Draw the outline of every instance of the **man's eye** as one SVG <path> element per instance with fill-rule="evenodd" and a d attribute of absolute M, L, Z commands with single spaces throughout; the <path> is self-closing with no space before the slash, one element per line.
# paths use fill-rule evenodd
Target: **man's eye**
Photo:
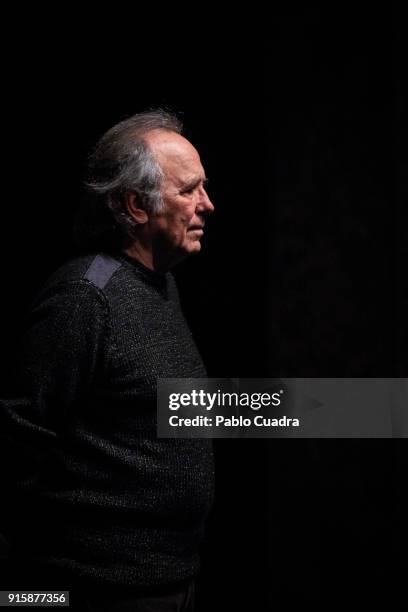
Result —
<path fill-rule="evenodd" d="M 206 178 L 200 183 L 199 183 L 193 185 L 182 190 L 181 193 L 183 194 L 192 195 L 195 191 L 196 189 L 200 187 L 200 184 L 202 185 L 203 189 L 206 189 L 206 187 L 208 183 L 208 179 Z"/>

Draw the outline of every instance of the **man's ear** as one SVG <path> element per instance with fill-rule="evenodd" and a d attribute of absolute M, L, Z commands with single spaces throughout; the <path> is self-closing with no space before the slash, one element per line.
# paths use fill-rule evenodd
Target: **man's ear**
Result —
<path fill-rule="evenodd" d="M 139 207 L 138 197 L 135 193 L 130 193 L 125 196 L 125 201 L 126 207 L 129 213 L 135 221 L 139 224 L 143 224 L 147 223 L 148 219 L 148 215 L 146 211 Z"/>

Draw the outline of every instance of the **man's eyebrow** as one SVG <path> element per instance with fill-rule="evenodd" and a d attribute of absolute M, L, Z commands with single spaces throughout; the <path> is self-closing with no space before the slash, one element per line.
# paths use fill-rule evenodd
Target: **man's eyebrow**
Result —
<path fill-rule="evenodd" d="M 202 177 L 196 177 L 184 183 L 182 189 L 184 190 L 188 190 L 193 188 L 197 186 L 202 182 L 204 186 L 208 184 L 209 179 L 205 176 L 204 178 Z"/>

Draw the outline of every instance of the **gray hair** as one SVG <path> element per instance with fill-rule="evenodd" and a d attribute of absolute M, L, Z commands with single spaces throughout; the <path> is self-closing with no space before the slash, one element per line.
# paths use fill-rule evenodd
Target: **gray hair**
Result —
<path fill-rule="evenodd" d="M 133 115 L 110 128 L 99 140 L 88 160 L 88 175 L 85 185 L 93 203 L 94 226 L 92 233 L 97 234 L 99 229 L 98 224 L 101 219 L 105 235 L 107 231 L 107 219 L 111 221 L 110 230 L 124 241 L 133 241 L 137 224 L 126 208 L 126 196 L 129 192 L 138 195 L 139 206 L 152 214 L 160 213 L 164 205 L 161 194 L 161 185 L 163 177 L 162 169 L 144 139 L 145 135 L 151 130 L 160 129 L 181 133 L 183 128 L 181 120 L 173 114 L 161 109 L 157 109 Z"/>

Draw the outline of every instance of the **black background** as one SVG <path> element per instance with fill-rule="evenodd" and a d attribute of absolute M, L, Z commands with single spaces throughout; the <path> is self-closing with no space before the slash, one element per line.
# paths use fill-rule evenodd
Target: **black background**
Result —
<path fill-rule="evenodd" d="M 3 312 L 1 327 L 5 358 L 12 351 L 22 314 L 44 279 L 72 253 L 71 226 L 81 195 L 81 182 L 85 156 L 98 137 L 114 123 L 145 108 L 163 106 L 183 114 L 188 136 L 200 152 L 210 180 L 209 191 L 216 208 L 203 243 L 203 252 L 175 270 L 186 314 L 211 375 L 224 377 L 305 376 L 370 377 L 407 376 L 406 272 L 407 252 L 405 89 L 402 16 L 388 11 L 357 12 L 288 7 L 263 15 L 237 13 L 224 20 L 214 16 L 205 23 L 198 12 L 185 25 L 174 12 L 166 26 L 132 11 L 84 19 L 81 15 L 34 13 L 10 22 L 13 42 L 4 50 L 3 164 L 6 168 L 2 212 Z M 203 571 L 197 587 L 201 609 L 285 609 L 307 602 L 333 609 L 339 601 L 357 597 L 367 601 L 397 599 L 402 604 L 403 499 L 406 461 L 405 441 L 390 440 L 217 440 L 217 496 L 203 552 Z"/>

